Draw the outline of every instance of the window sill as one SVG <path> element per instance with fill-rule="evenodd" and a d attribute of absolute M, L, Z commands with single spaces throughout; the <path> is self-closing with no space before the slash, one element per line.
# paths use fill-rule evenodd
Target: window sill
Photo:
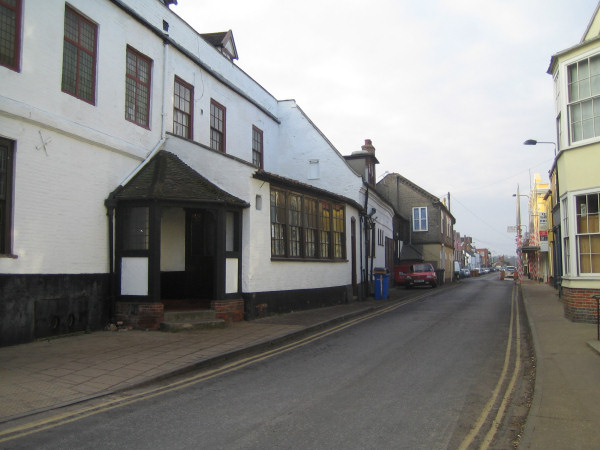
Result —
<path fill-rule="evenodd" d="M 18 255 L 10 254 L 0 254 L 0 258 L 13 259 L 18 259 Z"/>

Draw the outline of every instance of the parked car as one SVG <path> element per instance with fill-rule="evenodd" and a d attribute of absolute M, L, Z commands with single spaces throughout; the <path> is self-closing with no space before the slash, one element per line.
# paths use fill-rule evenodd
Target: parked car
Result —
<path fill-rule="evenodd" d="M 461 278 L 467 278 L 471 276 L 471 274 L 470 269 L 466 268 L 462 268 L 464 269 L 461 269 Z"/>
<path fill-rule="evenodd" d="M 426 263 L 415 263 L 413 264 L 395 266 L 395 283 L 398 284 L 403 285 L 407 288 L 411 288 L 415 286 L 421 286 L 428 285 L 434 288 L 437 286 L 437 276 L 433 267 L 432 264 Z"/>
<path fill-rule="evenodd" d="M 516 275 L 515 275 L 517 271 L 516 267 L 512 266 L 506 266 L 504 270 L 504 278 L 511 278 L 514 280 Z"/>

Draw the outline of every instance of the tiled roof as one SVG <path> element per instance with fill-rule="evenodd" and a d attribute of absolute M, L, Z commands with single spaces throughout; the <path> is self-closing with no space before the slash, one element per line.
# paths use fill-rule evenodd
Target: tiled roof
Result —
<path fill-rule="evenodd" d="M 114 198 L 118 200 L 150 200 L 195 202 L 219 204 L 243 207 L 247 207 L 248 203 L 230 194 L 213 184 L 182 161 L 175 154 L 162 150 L 157 153 L 128 183 L 115 193 Z"/>

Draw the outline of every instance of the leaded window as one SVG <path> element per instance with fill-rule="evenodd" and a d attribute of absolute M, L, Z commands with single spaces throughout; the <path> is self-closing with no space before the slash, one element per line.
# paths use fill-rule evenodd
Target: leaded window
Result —
<path fill-rule="evenodd" d="M 341 205 L 333 205 L 333 225 L 332 229 L 333 245 L 333 258 L 338 259 L 344 258 L 345 254 L 345 231 L 344 210 Z"/>
<path fill-rule="evenodd" d="M 319 223 L 320 227 L 319 244 L 319 257 L 326 259 L 330 257 L 331 226 L 331 207 L 329 202 L 321 201 L 319 203 Z"/>
<path fill-rule="evenodd" d="M 152 62 L 149 58 L 128 46 L 126 54 L 126 86 L 125 109 L 125 119 L 144 127 L 149 128 L 150 101 L 151 87 L 151 72 Z"/>
<path fill-rule="evenodd" d="M 89 103 L 95 104 L 95 89 L 96 55 L 97 25 L 87 19 L 69 7 L 65 7 L 62 79 L 62 91 L 74 96 Z"/>
<path fill-rule="evenodd" d="M 138 250 L 149 250 L 149 207 L 130 207 L 123 209 L 123 250 L 127 251 Z"/>
<path fill-rule="evenodd" d="M 304 256 L 308 258 L 315 258 L 317 255 L 317 233 L 318 229 L 317 210 L 317 201 L 312 198 L 304 197 L 304 204 Z"/>
<path fill-rule="evenodd" d="M 289 238 L 289 256 L 294 257 L 301 257 L 302 227 L 302 197 L 295 194 L 289 194 L 288 199 L 288 212 Z"/>
<path fill-rule="evenodd" d="M 262 130 L 258 129 L 257 127 L 253 126 L 252 131 L 252 160 L 254 165 L 262 169 L 263 167 L 263 134 Z"/>
<path fill-rule="evenodd" d="M 271 252 L 272 256 L 285 256 L 286 252 L 286 248 L 285 244 L 286 240 L 285 226 L 286 219 L 285 192 L 283 191 L 273 189 L 271 192 Z"/>
<path fill-rule="evenodd" d="M 226 108 L 213 100 L 211 100 L 210 111 L 210 147 L 215 150 L 222 152 L 226 152 L 225 139 L 226 117 Z"/>
<path fill-rule="evenodd" d="M 0 65 L 4 66 L 16 71 L 20 71 L 20 54 L 21 36 L 22 4 L 22 0 L 0 0 Z"/>
<path fill-rule="evenodd" d="M 271 241 L 272 257 L 287 257 L 297 259 L 345 259 L 345 210 L 343 205 L 294 192 L 272 188 L 271 193 Z"/>
<path fill-rule="evenodd" d="M 6 139 L 0 138 L 0 254 L 11 254 L 12 219 L 13 166 L 14 143 Z"/>
<path fill-rule="evenodd" d="M 173 123 L 173 134 L 189 139 L 193 139 L 193 87 L 176 76 L 174 87 L 174 100 Z"/>

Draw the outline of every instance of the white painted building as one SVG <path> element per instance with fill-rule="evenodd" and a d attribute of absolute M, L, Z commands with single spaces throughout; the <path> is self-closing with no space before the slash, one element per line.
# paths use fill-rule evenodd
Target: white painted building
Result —
<path fill-rule="evenodd" d="M 346 302 L 361 294 L 359 286 L 371 276 L 365 261 L 364 225 L 369 211 L 376 208 L 376 245 L 383 247 L 393 241 L 393 207 L 371 194 L 364 209 L 367 185 L 293 100 L 279 101 L 232 62 L 237 56 L 231 32 L 201 36 L 159 0 L 45 0 L 14 0 L 14 6 L 0 4 L 2 22 L 11 24 L 0 38 L 0 209 L 0 289 L 1 345 L 9 345 L 53 334 L 103 326 L 110 320 L 119 319 L 142 328 L 156 328 L 169 300 L 185 299 L 200 304 L 207 302 L 231 319 L 252 318 L 260 314 Z M 372 266 L 385 266 L 385 252 L 375 247 Z"/>

